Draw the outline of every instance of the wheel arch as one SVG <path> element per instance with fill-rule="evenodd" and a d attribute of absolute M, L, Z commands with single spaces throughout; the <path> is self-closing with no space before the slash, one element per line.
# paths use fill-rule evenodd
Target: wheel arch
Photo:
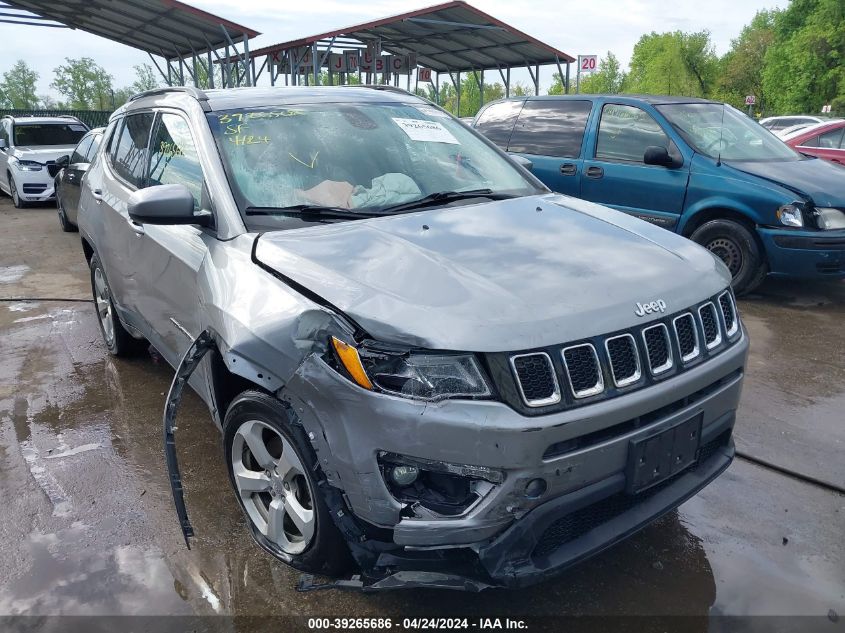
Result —
<path fill-rule="evenodd" d="M 763 259 L 764 265 L 768 266 L 768 254 L 764 245 L 757 231 L 758 224 L 748 215 L 741 211 L 727 207 L 714 206 L 699 210 L 684 221 L 680 231 L 681 235 L 690 239 L 694 231 L 709 221 L 719 219 L 731 220 L 747 228 L 751 233 L 759 249 Z"/>

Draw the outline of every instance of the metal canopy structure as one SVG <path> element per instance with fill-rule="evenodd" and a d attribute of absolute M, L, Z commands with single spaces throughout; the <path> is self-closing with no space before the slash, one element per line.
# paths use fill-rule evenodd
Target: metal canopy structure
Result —
<path fill-rule="evenodd" d="M 252 52 L 252 65 L 260 58 L 265 58 L 257 75 L 268 69 L 272 86 L 283 75 L 286 83 L 319 83 L 319 70 L 328 67 L 329 73 L 338 72 L 342 83 L 355 71 L 360 79 L 364 73 L 367 83 L 399 83 L 398 74 L 407 75 L 409 90 L 412 74 L 416 74 L 416 82 L 427 81 L 428 72 L 436 74 L 435 91 L 439 98 L 440 73 L 446 73 L 459 91 L 461 73 L 474 72 L 481 88 L 484 70 L 496 70 L 500 74 L 508 96 L 510 92 L 510 69 L 527 68 L 537 94 L 539 90 L 539 67 L 554 64 L 569 88 L 569 65 L 575 58 L 511 26 L 460 0 L 457 0 L 402 14 L 261 48 Z M 375 71 L 359 55 L 370 55 L 380 59 L 383 51 L 399 61 L 392 70 L 384 60 L 383 70 Z M 360 62 L 355 69 L 347 55 L 358 51 Z"/>
<path fill-rule="evenodd" d="M 256 31 L 176 0 L 2 0 L 0 4 L 0 22 L 13 24 L 75 29 L 97 35 L 147 52 L 167 83 L 171 85 L 184 85 L 189 78 L 196 82 L 199 64 L 212 68 L 212 56 L 231 61 L 223 67 L 223 85 L 250 85 L 248 40 L 260 34 Z M 214 73 L 207 72 L 209 87 L 214 87 Z M 154 55 L 162 58 L 166 66 L 166 73 L 155 59 Z"/>

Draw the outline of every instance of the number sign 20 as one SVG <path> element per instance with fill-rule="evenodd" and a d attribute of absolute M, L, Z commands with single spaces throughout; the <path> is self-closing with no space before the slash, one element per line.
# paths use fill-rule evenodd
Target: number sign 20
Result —
<path fill-rule="evenodd" d="M 579 68 L 582 73 L 590 73 L 595 71 L 597 67 L 597 55 L 584 55 L 579 57 Z"/>

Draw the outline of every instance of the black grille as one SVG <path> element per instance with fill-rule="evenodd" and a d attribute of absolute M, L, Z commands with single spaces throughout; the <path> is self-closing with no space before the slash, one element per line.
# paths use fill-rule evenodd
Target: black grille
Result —
<path fill-rule="evenodd" d="M 726 292 L 719 297 L 719 303 L 724 320 L 726 331 L 731 334 L 734 330 L 735 320 L 734 306 L 728 293 Z"/>
<path fill-rule="evenodd" d="M 47 162 L 47 168 L 48 172 L 51 177 L 55 177 L 57 173 L 61 170 L 61 166 L 58 165 L 54 162 Z"/>
<path fill-rule="evenodd" d="M 671 364 L 671 360 L 670 351 L 668 345 L 668 333 L 664 325 L 659 325 L 646 329 L 643 333 L 650 366 L 652 373 L 659 373 L 668 369 Z"/>
<path fill-rule="evenodd" d="M 708 303 L 698 309 L 701 318 L 705 339 L 705 343 L 709 346 L 715 345 L 719 341 L 720 335 L 715 309 L 712 303 Z"/>
<path fill-rule="evenodd" d="M 636 347 L 633 337 L 629 335 L 625 335 L 619 337 L 608 339 L 606 343 L 607 350 L 615 383 L 619 386 L 630 384 L 638 379 L 640 373 Z"/>
<path fill-rule="evenodd" d="M 41 193 L 45 191 L 48 185 L 40 184 L 25 184 L 21 185 L 24 193 L 31 194 L 37 194 Z"/>
<path fill-rule="evenodd" d="M 574 395 L 582 397 L 601 390 L 602 382 L 595 351 L 592 345 L 586 344 L 564 349 L 563 354 L 567 371 Z"/>
<path fill-rule="evenodd" d="M 690 359 L 697 354 L 697 338 L 695 330 L 695 324 L 693 316 L 688 313 L 678 317 L 675 321 L 675 328 L 682 359 Z"/>
<path fill-rule="evenodd" d="M 527 404 L 548 403 L 559 395 L 553 368 L 549 357 L 543 353 L 513 357 L 512 361 L 514 370 L 525 400 Z"/>
<path fill-rule="evenodd" d="M 565 544 L 576 539 L 630 509 L 669 486 L 682 475 L 703 465 L 722 447 L 728 443 L 730 436 L 729 430 L 699 448 L 697 460 L 692 466 L 639 494 L 631 495 L 623 492 L 615 494 L 591 505 L 571 513 L 555 521 L 543 532 L 533 552 L 534 557 L 546 557 Z"/>

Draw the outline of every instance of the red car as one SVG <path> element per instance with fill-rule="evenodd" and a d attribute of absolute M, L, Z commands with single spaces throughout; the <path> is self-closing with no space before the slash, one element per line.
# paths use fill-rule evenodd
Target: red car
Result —
<path fill-rule="evenodd" d="M 783 139 L 786 144 L 802 153 L 816 156 L 835 163 L 845 166 L 845 120 L 836 120 L 813 125 L 793 133 Z"/>

